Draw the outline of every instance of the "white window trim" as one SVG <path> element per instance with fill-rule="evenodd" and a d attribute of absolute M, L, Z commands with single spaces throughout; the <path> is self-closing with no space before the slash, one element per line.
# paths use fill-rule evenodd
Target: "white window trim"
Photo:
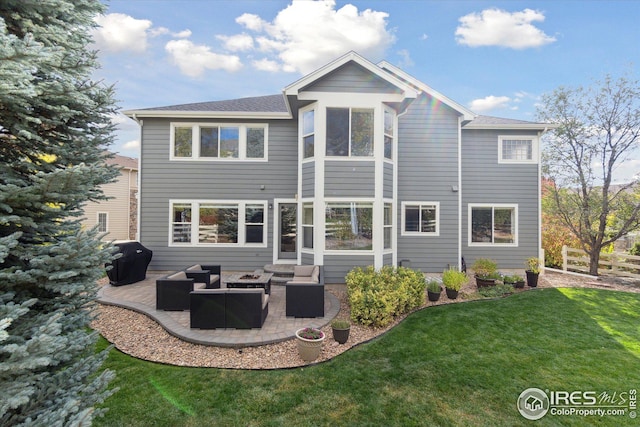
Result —
<path fill-rule="evenodd" d="M 170 161 L 190 161 L 223 162 L 264 162 L 268 161 L 268 143 L 269 125 L 265 123 L 235 123 L 213 122 L 172 122 L 170 125 Z M 200 157 L 200 127 L 234 127 L 239 128 L 238 157 Z M 175 156 L 175 127 L 192 127 L 192 157 L 181 157 Z M 247 157 L 247 128 L 264 128 L 264 157 L 260 158 L 255 158 Z"/>
<path fill-rule="evenodd" d="M 171 199 L 169 202 L 169 224 L 168 243 L 169 247 L 234 247 L 263 248 L 267 248 L 268 228 L 268 202 L 264 200 L 207 200 L 201 199 L 195 200 Z M 200 243 L 198 238 L 199 228 L 199 209 L 202 204 L 207 205 L 223 205 L 225 204 L 238 205 L 238 243 Z M 173 242 L 173 206 L 176 204 L 191 204 L 191 242 Z M 264 210 L 263 221 L 263 243 L 245 243 L 246 237 L 246 205 L 262 205 Z"/>
<path fill-rule="evenodd" d="M 501 204 L 473 203 L 468 204 L 468 247 L 518 247 L 519 231 L 519 225 L 518 204 Z M 514 243 L 500 243 L 472 242 L 472 208 L 510 208 L 514 209 Z M 493 225 L 493 213 L 492 215 L 492 227 Z"/>
<path fill-rule="evenodd" d="M 438 237 L 440 234 L 440 202 L 426 201 L 403 201 L 401 204 L 401 236 L 413 237 L 423 237 L 427 236 L 434 237 Z M 406 215 L 405 211 L 407 206 L 415 206 L 417 205 L 421 207 L 429 205 L 430 206 L 434 206 L 436 211 L 436 227 L 435 232 L 407 231 L 405 229 L 406 219 Z"/>
<path fill-rule="evenodd" d="M 97 212 L 96 215 L 96 223 L 98 227 L 98 232 L 101 233 L 108 233 L 109 231 L 109 213 L 107 212 Z M 105 230 L 103 231 L 99 230 L 100 222 L 100 215 L 105 215 L 106 218 L 105 223 Z"/>
<path fill-rule="evenodd" d="M 539 137 L 534 135 L 498 135 L 498 163 L 505 164 L 537 164 L 539 158 L 538 154 L 539 150 Z M 524 160 L 520 159 L 515 160 L 507 159 L 503 159 L 503 140 L 532 140 L 532 158 Z"/>

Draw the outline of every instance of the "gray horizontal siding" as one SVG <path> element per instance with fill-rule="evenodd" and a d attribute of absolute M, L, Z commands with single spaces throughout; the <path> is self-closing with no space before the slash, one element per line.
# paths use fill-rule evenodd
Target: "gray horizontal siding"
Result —
<path fill-rule="evenodd" d="M 398 149 L 398 260 L 410 259 L 412 267 L 427 272 L 442 272 L 448 265 L 457 263 L 458 251 L 458 193 L 451 190 L 453 186 L 458 185 L 458 114 L 444 105 L 433 109 L 431 97 L 421 95 L 409 108 L 406 114 L 399 118 Z M 440 202 L 440 236 L 402 236 L 401 223 L 402 210 L 401 205 L 403 201 Z"/>
<path fill-rule="evenodd" d="M 388 266 L 392 266 L 393 264 L 393 255 L 391 254 L 387 254 L 383 255 L 383 265 Z"/>
<path fill-rule="evenodd" d="M 335 161 L 327 160 L 325 163 L 325 197 L 374 197 L 375 179 L 375 166 L 373 161 Z"/>
<path fill-rule="evenodd" d="M 315 197 L 315 162 L 308 162 L 302 164 L 302 197 L 304 198 Z"/>
<path fill-rule="evenodd" d="M 388 163 L 384 163 L 383 170 L 383 198 L 393 198 L 393 168 L 394 168 L 393 164 Z"/>
<path fill-rule="evenodd" d="M 374 75 L 360 65 L 350 62 L 328 74 L 319 80 L 304 88 L 304 91 L 331 92 L 370 93 L 400 93 L 399 89 L 381 78 Z"/>
<path fill-rule="evenodd" d="M 314 265 L 314 254 L 302 253 L 301 254 L 301 265 Z"/>
<path fill-rule="evenodd" d="M 345 277 L 349 271 L 356 267 L 360 267 L 364 268 L 374 264 L 374 259 L 373 255 L 369 256 L 361 255 L 356 256 L 342 255 L 325 255 L 324 258 L 325 283 L 334 284 L 345 283 Z"/>
<path fill-rule="evenodd" d="M 500 268 L 524 268 L 524 262 L 528 257 L 537 256 L 540 243 L 538 238 L 539 222 L 539 177 L 537 164 L 498 164 L 498 136 L 511 134 L 526 135 L 527 132 L 517 131 L 468 130 L 462 130 L 463 142 L 462 158 L 463 172 L 462 191 L 463 199 L 462 212 L 463 224 L 462 233 L 463 255 L 468 266 L 477 258 L 482 257 L 496 259 Z M 493 203 L 518 204 L 518 247 L 468 247 L 468 207 L 469 203 Z M 529 132 L 534 137 L 536 132 Z"/>
<path fill-rule="evenodd" d="M 221 264 L 226 269 L 254 269 L 273 261 L 272 241 L 273 209 L 268 210 L 267 220 L 268 232 L 268 246 L 264 248 L 167 247 L 168 243 L 170 212 L 169 199 L 200 199 L 265 200 L 271 203 L 274 198 L 294 198 L 297 191 L 297 124 L 291 121 L 269 121 L 268 162 L 169 161 L 169 143 L 170 121 L 165 119 L 145 119 L 142 130 L 140 212 L 140 238 L 142 243 L 154 252 L 150 268 L 160 270 L 181 268 L 190 263 L 199 262 L 213 262 Z"/>

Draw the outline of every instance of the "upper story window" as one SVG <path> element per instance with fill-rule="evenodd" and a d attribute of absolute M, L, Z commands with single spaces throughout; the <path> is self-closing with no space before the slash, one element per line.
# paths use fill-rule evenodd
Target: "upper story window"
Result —
<path fill-rule="evenodd" d="M 499 136 L 499 144 L 498 148 L 499 156 L 499 163 L 537 163 L 538 142 L 538 138 L 533 136 Z"/>
<path fill-rule="evenodd" d="M 265 160 L 267 149 L 267 132 L 268 128 L 266 124 L 202 124 L 176 123 L 171 125 L 171 160 L 187 160 L 198 159 L 202 160 L 223 159 L 250 160 Z"/>
<path fill-rule="evenodd" d="M 315 136 L 315 110 L 311 110 L 303 113 L 303 127 L 302 131 L 303 145 L 303 158 L 309 158 L 314 156 Z"/>
<path fill-rule="evenodd" d="M 385 109 L 384 112 L 384 157 L 388 159 L 392 159 L 393 146 L 394 136 L 394 114 L 390 109 Z"/>
<path fill-rule="evenodd" d="M 372 157 L 374 149 L 374 109 L 350 108 L 327 108 L 326 123 L 326 156 L 361 157 Z"/>

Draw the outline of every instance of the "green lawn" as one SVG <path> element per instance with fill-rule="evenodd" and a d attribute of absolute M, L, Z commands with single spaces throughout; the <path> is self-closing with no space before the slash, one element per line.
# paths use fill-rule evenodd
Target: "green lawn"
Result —
<path fill-rule="evenodd" d="M 587 289 L 541 289 L 516 294 L 507 298 L 437 306 L 415 313 L 381 338 L 345 353 L 329 362 L 310 367 L 275 371 L 240 371 L 205 368 L 182 368 L 141 361 L 113 350 L 105 366 L 118 372 L 113 384 L 121 389 L 104 403 L 110 409 L 104 418 L 96 420 L 95 425 L 126 426 L 392 426 L 428 425 L 511 426 L 534 424 L 521 417 L 516 407 L 517 398 L 524 389 L 535 387 L 546 390 L 627 392 L 640 387 L 640 294 Z M 637 425 L 638 421 L 627 417 L 561 417 L 548 414 L 535 425 Z"/>

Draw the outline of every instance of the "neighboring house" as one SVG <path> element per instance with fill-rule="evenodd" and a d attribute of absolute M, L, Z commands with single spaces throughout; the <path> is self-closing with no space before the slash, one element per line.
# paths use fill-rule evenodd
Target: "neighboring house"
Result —
<path fill-rule="evenodd" d="M 375 65 L 352 51 L 284 88 L 283 94 L 125 111 L 141 125 L 141 242 L 155 252 L 151 268 L 173 270 L 197 262 L 218 263 L 228 270 L 250 270 L 271 263 L 323 264 L 327 282 L 340 283 L 353 266 L 409 264 L 425 272 L 441 272 L 450 265 L 458 266 L 462 256 L 469 265 L 476 257 L 490 257 L 498 261 L 500 268 L 524 268 L 524 260 L 540 253 L 540 189 L 539 140 L 546 124 L 478 116 L 387 62 Z"/>
<path fill-rule="evenodd" d="M 138 168 L 138 159 L 123 156 L 115 154 L 112 158 L 107 160 L 107 164 L 121 166 L 120 175 L 115 182 L 101 186 L 103 193 L 111 199 L 104 201 L 87 203 L 84 209 L 83 223 L 88 229 L 98 225 L 98 232 L 107 233 L 103 239 L 108 241 L 119 240 L 137 240 Z"/>

